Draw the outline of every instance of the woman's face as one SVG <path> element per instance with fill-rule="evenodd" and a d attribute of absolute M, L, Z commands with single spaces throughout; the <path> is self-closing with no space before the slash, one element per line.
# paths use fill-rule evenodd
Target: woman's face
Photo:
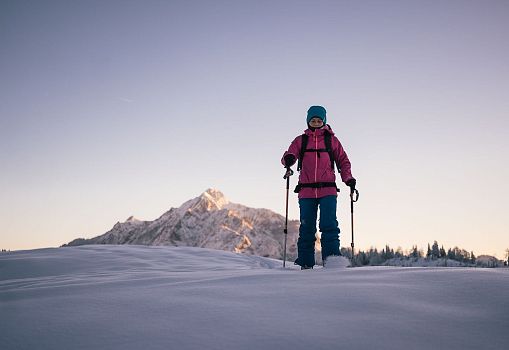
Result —
<path fill-rule="evenodd" d="M 310 120 L 309 125 L 314 128 L 319 128 L 323 126 L 323 122 L 320 118 L 316 117 L 315 117 Z"/>

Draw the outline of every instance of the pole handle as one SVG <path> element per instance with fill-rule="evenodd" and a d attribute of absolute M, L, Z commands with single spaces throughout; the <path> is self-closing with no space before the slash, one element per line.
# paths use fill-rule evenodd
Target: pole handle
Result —
<path fill-rule="evenodd" d="M 357 202 L 359 198 L 359 193 L 357 189 L 352 189 L 350 193 L 350 197 L 352 201 L 353 202 Z"/>
<path fill-rule="evenodd" d="M 286 170 L 286 172 L 284 176 L 283 175 L 283 179 L 290 179 L 288 178 L 294 174 L 293 170 L 289 167 L 287 167 Z"/>

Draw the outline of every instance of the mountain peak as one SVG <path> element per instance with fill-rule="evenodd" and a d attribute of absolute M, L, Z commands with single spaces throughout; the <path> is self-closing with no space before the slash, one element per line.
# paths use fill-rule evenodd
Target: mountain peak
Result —
<path fill-rule="evenodd" d="M 178 210 L 185 211 L 198 209 L 206 211 L 221 210 L 225 206 L 229 204 L 229 200 L 225 197 L 223 193 L 218 190 L 213 188 L 209 188 L 199 196 L 195 198 L 184 203 Z"/>
<path fill-rule="evenodd" d="M 133 216 L 129 216 L 131 217 L 127 218 L 125 222 L 138 222 L 141 221 L 137 219 Z"/>
<path fill-rule="evenodd" d="M 222 209 L 225 205 L 229 204 L 229 200 L 226 198 L 222 192 L 218 190 L 213 188 L 209 188 L 204 192 L 200 195 L 200 199 L 206 201 L 206 202 L 211 204 L 219 209 Z"/>
<path fill-rule="evenodd" d="M 68 243 L 68 246 L 89 244 L 128 244 L 189 246 L 232 251 L 276 258 L 280 258 L 283 253 L 281 236 L 285 222 L 284 217 L 267 209 L 257 209 L 230 202 L 220 190 L 209 188 L 198 196 L 187 201 L 177 208 L 172 208 L 154 221 L 140 221 L 130 216 L 124 223 L 119 222 L 109 231 L 99 236 L 89 239 L 78 239 Z M 289 236 L 288 251 L 289 257 L 296 255 L 296 245 L 297 235 L 293 234 Z M 298 232 L 299 221 L 289 221 L 289 232 Z"/>
<path fill-rule="evenodd" d="M 216 201 L 228 201 L 222 192 L 214 188 L 208 188 L 202 195 L 202 196 L 206 196 Z"/>

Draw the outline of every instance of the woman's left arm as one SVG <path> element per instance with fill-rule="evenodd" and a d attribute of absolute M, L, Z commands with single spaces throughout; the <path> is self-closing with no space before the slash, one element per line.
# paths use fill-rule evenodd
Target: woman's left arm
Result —
<path fill-rule="evenodd" d="M 351 171 L 351 164 L 347 155 L 343 147 L 338 138 L 334 135 L 332 143 L 333 152 L 336 163 L 339 165 L 341 178 L 344 183 L 348 182 L 349 180 L 353 178 Z"/>

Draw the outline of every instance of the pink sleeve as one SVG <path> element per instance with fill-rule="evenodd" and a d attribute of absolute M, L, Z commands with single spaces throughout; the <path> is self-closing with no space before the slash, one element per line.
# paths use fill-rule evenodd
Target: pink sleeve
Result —
<path fill-rule="evenodd" d="M 283 155 L 281 159 L 281 162 L 284 167 L 285 165 L 284 157 L 288 154 L 290 154 L 294 155 L 296 160 L 298 160 L 300 152 L 301 144 L 301 136 L 299 136 L 294 139 L 289 147 L 289 148 Z"/>
<path fill-rule="evenodd" d="M 349 180 L 353 178 L 351 171 L 351 164 L 348 157 L 341 144 L 337 137 L 334 137 L 334 143 L 333 147 L 334 155 L 335 159 L 341 170 L 341 177 L 342 181 L 346 183 Z"/>

